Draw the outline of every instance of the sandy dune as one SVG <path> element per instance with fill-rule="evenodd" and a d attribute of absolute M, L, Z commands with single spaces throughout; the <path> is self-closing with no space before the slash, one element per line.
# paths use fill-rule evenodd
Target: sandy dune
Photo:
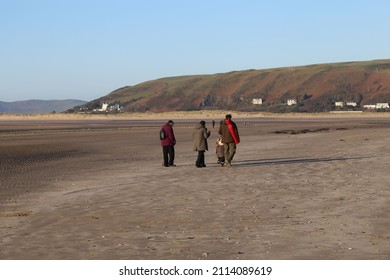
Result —
<path fill-rule="evenodd" d="M 241 141 L 232 168 L 217 167 L 214 145 L 218 128 L 211 128 L 211 119 L 220 120 L 224 114 L 214 115 L 201 114 L 197 116 L 167 115 L 143 120 L 144 115 L 130 117 L 66 118 L 62 117 L 0 116 L 0 259 L 390 259 L 390 201 L 389 176 L 390 148 L 388 137 L 390 133 L 390 116 L 382 115 L 280 117 L 243 115 L 234 119 L 239 126 Z M 176 167 L 168 168 L 162 167 L 162 153 L 158 138 L 158 130 L 166 119 L 175 119 L 176 147 Z M 192 150 L 192 128 L 204 117 L 212 134 L 209 141 L 210 151 L 206 153 L 206 168 L 198 169 L 194 166 L 196 155 Z"/>

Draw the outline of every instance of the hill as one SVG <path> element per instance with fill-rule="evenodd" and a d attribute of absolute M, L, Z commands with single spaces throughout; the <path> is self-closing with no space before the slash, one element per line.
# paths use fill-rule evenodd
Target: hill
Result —
<path fill-rule="evenodd" d="M 119 104 L 124 112 L 146 112 L 181 111 L 207 109 L 284 112 L 294 111 L 301 112 L 312 112 L 327 111 L 335 109 L 335 102 L 352 102 L 357 103 L 353 109 L 361 108 L 364 104 L 374 104 L 380 102 L 390 102 L 390 60 L 374 60 L 376 61 L 335 63 L 259 70 L 249 70 L 209 75 L 198 75 L 163 78 L 117 89 L 105 96 L 87 103 L 84 107 L 88 110 L 101 107 L 101 103 Z M 288 99 L 296 100 L 296 104 L 292 106 L 285 106 Z M 261 99 L 263 103 L 259 105 L 252 104 L 253 99 Z"/>
<path fill-rule="evenodd" d="M 21 113 L 27 114 L 42 113 L 63 112 L 73 107 L 83 105 L 86 101 L 70 99 L 67 100 L 31 100 L 11 102 L 4 102 L 0 101 L 0 112 L 5 113 Z"/>

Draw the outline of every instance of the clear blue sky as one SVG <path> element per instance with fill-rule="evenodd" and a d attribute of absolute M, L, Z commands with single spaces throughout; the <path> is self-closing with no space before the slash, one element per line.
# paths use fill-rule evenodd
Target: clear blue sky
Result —
<path fill-rule="evenodd" d="M 162 1 L 142 0 L 94 0 L 0 0 L 0 101 L 11 101 L 31 99 L 73 99 L 91 100 L 105 95 L 117 88 L 163 77 L 198 74 L 210 74 L 249 69 L 259 69 L 333 62 L 358 61 L 390 58 L 390 0 L 317 1 L 311 0 L 265 0 L 236 0 L 166 0 Z"/>

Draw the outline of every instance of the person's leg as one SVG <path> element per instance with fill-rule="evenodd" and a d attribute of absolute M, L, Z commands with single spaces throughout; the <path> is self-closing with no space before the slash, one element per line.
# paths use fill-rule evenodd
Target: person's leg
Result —
<path fill-rule="evenodd" d="M 236 144 L 234 143 L 229 143 L 229 149 L 230 153 L 228 161 L 231 165 L 231 162 L 233 159 L 236 152 Z"/>
<path fill-rule="evenodd" d="M 199 152 L 200 154 L 200 167 L 206 167 L 205 162 L 205 151 L 201 151 Z"/>
<path fill-rule="evenodd" d="M 162 164 L 166 167 L 170 166 L 169 165 L 168 152 L 168 146 L 163 146 L 163 157 L 164 163 Z"/>
<path fill-rule="evenodd" d="M 230 154 L 229 147 L 230 146 L 226 143 L 223 144 L 224 148 L 224 155 L 226 156 L 224 156 L 226 161 L 228 161 Z"/>
<path fill-rule="evenodd" d="M 174 146 L 168 146 L 169 148 L 168 152 L 169 156 L 169 166 L 175 166 L 174 162 L 175 154 Z"/>
<path fill-rule="evenodd" d="M 197 157 L 195 165 L 196 167 L 200 167 L 201 161 L 200 156 L 201 158 L 201 154 L 199 150 L 198 152 Z"/>
<path fill-rule="evenodd" d="M 204 161 L 204 151 L 198 151 L 198 154 L 196 162 L 196 167 L 201 167 L 205 166 Z"/>

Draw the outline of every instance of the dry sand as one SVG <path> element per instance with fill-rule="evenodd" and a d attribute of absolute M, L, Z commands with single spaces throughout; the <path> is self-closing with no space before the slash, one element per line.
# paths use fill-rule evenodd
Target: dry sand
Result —
<path fill-rule="evenodd" d="M 102 117 L 26 116 L 0 116 L 0 259 L 262 259 L 390 259 L 390 196 L 389 179 L 390 147 L 388 137 L 390 133 L 390 116 L 386 115 L 295 115 L 290 117 L 241 115 L 234 119 L 239 127 L 241 142 L 231 168 L 217 167 L 214 144 L 217 137 L 217 128 L 211 128 L 210 119 L 220 120 L 225 113 L 181 115 L 140 116 Z M 168 168 L 162 167 L 162 153 L 158 138 L 158 130 L 166 119 L 175 119 L 176 149 L 176 167 Z M 212 133 L 209 141 L 210 151 L 206 153 L 206 168 L 195 169 L 196 153 L 192 151 L 192 131 L 194 124 L 205 118 Z"/>

